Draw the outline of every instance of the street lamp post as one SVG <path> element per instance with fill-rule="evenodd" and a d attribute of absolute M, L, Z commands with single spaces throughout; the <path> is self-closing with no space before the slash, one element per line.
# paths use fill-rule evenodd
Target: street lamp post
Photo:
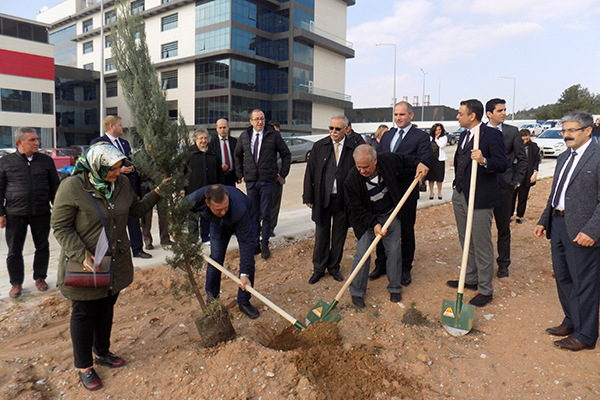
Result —
<path fill-rule="evenodd" d="M 421 121 L 424 121 L 424 113 L 425 87 L 425 75 L 427 74 L 422 68 L 421 71 L 423 74 L 423 85 L 422 102 L 422 117 Z"/>
<path fill-rule="evenodd" d="M 512 79 L 513 81 L 513 96 L 512 113 L 512 117 L 511 119 L 514 123 L 515 113 L 515 107 L 516 87 L 516 78 L 513 77 L 497 76 L 497 78 L 504 79 Z"/>
<path fill-rule="evenodd" d="M 393 46 L 394 48 L 394 65 L 393 82 L 394 80 L 393 87 L 393 94 L 392 113 L 392 123 L 393 125 L 394 117 L 394 108 L 397 102 L 396 95 L 396 44 L 388 43 L 377 43 L 374 45 L 379 46 Z"/>

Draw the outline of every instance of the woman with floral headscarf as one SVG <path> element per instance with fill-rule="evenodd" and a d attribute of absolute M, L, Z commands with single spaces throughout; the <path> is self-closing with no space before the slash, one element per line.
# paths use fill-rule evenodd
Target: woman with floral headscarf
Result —
<path fill-rule="evenodd" d="M 120 291 L 133 282 L 133 265 L 130 250 L 130 245 L 126 230 L 128 217 L 139 218 L 146 214 L 158 201 L 160 197 L 158 188 L 146 195 L 143 200 L 139 201 L 126 177 L 120 175 L 120 167 L 130 165 L 124 155 L 110 143 L 99 143 L 90 147 L 77 161 L 72 174 L 61 183 L 56 195 L 51 223 L 56 238 L 62 248 L 58 272 L 58 286 L 62 294 L 73 302 L 70 327 L 75 366 L 78 370 L 80 380 L 86 389 L 95 390 L 103 386 L 93 367 L 94 363 L 115 368 L 124 365 L 125 361 L 109 351 L 114 306 Z M 69 259 L 80 263 L 84 261 L 86 251 L 94 255 L 99 237 L 104 228 L 99 212 L 103 215 L 110 244 L 106 254 L 111 256 L 113 261 L 113 279 L 110 286 L 100 287 L 78 287 L 65 285 L 66 264 Z"/>

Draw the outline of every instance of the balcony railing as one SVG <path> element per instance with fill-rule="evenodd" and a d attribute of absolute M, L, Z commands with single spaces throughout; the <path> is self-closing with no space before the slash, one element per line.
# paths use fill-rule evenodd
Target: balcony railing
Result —
<path fill-rule="evenodd" d="M 325 31 L 314 26 L 314 23 L 308 23 L 304 21 L 298 21 L 294 23 L 294 27 L 304 29 L 309 31 L 317 35 L 324 37 L 337 43 L 341 45 L 349 48 L 353 48 L 353 43 Z"/>
<path fill-rule="evenodd" d="M 351 95 L 346 94 L 327 90 L 323 89 L 317 88 L 311 85 L 299 84 L 301 85 L 293 85 L 293 92 L 302 92 L 321 96 L 335 99 L 350 102 L 352 102 Z"/>

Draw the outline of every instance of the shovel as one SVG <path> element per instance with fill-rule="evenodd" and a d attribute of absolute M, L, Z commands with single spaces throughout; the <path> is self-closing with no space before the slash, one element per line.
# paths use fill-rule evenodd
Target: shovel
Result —
<path fill-rule="evenodd" d="M 317 303 L 309 312 L 306 319 L 306 324 L 311 324 L 319 321 L 324 322 L 337 322 L 341 319 L 341 315 L 333 310 L 337 305 L 357 274 L 360 272 L 366 261 L 370 256 L 383 236 L 377 235 L 363 256 L 360 261 L 338 293 L 330 305 L 321 299 Z M 398 204 L 390 215 L 382 228 L 382 232 L 386 232 L 389 227 L 412 192 L 419 182 L 419 176 L 413 180 L 413 181 Z"/>
<path fill-rule="evenodd" d="M 441 318 L 443 327 L 453 336 L 462 336 L 468 333 L 472 329 L 475 312 L 475 306 L 468 304 L 463 304 L 463 298 L 464 288 L 472 231 L 474 207 L 477 172 L 477 163 L 472 161 L 471 177 L 467 213 L 467 217 L 463 249 L 459 282 L 456 301 L 447 300 L 443 300 Z M 479 127 L 474 129 L 474 142 L 473 149 L 479 149 Z"/>
<path fill-rule="evenodd" d="M 245 286 L 245 290 L 249 292 L 270 308 L 290 322 L 292 325 L 301 330 L 306 329 L 306 326 L 301 323 L 294 318 L 261 294 L 253 288 L 249 286 Z M 241 283 L 240 279 L 233 274 L 228 270 L 212 259 L 208 256 L 204 256 L 205 260 L 224 274 L 238 284 L 242 284 Z"/>

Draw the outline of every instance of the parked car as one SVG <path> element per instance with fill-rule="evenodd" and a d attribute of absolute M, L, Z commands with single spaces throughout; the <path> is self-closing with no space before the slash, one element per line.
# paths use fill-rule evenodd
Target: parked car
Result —
<path fill-rule="evenodd" d="M 16 150 L 16 148 L 0 148 L 0 157 L 1 157 L 9 153 L 15 152 Z"/>
<path fill-rule="evenodd" d="M 559 129 L 548 129 L 539 136 L 533 140 L 540 147 L 542 156 L 551 156 L 556 157 L 566 150 L 567 148 Z"/>
<path fill-rule="evenodd" d="M 72 145 L 68 147 L 70 148 L 72 152 L 76 159 L 78 157 L 86 151 L 90 146 L 88 145 Z"/>
<path fill-rule="evenodd" d="M 559 129 L 562 128 L 562 122 L 560 121 L 552 120 L 548 120 L 542 124 L 542 130 L 544 131 L 548 129 L 555 128 Z"/>
<path fill-rule="evenodd" d="M 53 158 L 57 171 L 65 166 L 70 166 L 75 165 L 75 157 L 71 148 L 48 148 L 44 149 L 41 149 L 40 152 L 49 156 Z"/>
<path fill-rule="evenodd" d="M 530 132 L 532 136 L 536 136 L 540 135 L 543 131 L 542 125 L 538 123 L 535 123 L 531 124 L 525 124 L 521 125 L 519 129 L 528 129 Z"/>
<path fill-rule="evenodd" d="M 291 160 L 292 162 L 299 161 L 308 161 L 308 159 L 314 143 L 311 141 L 299 138 L 289 137 L 283 138 L 290 151 L 292 156 Z"/>
<path fill-rule="evenodd" d="M 446 134 L 448 142 L 448 145 L 455 145 L 459 139 L 462 132 L 466 130 L 466 128 L 462 127 L 456 131 L 451 133 L 452 132 L 447 132 Z"/>

